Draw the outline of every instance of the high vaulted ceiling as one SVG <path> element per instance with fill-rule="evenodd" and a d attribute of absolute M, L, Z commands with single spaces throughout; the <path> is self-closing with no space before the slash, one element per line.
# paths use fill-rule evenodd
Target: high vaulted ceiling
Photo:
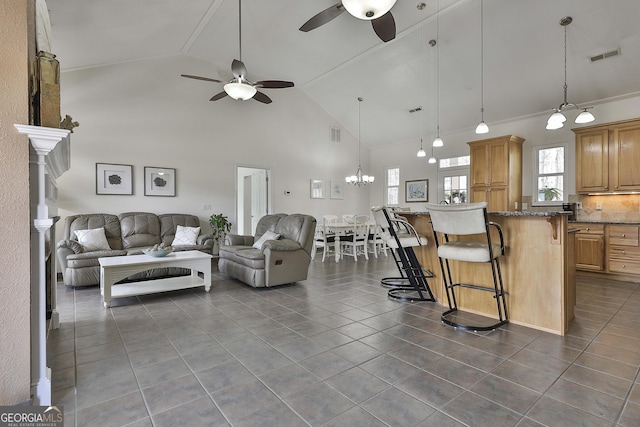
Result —
<path fill-rule="evenodd" d="M 379 40 L 368 21 L 361 21 L 345 12 L 332 21 L 306 34 L 297 29 L 315 14 L 334 4 L 336 0 L 243 0 L 242 5 L 242 57 L 252 81 L 269 79 L 290 80 L 356 136 L 358 132 L 358 97 L 364 97 L 361 107 L 361 141 L 368 146 L 416 140 L 422 131 L 426 142 L 434 138 L 438 119 L 441 133 L 475 128 L 480 119 L 482 72 L 484 68 L 484 120 L 489 124 L 517 117 L 539 115 L 542 128 L 551 109 L 563 103 L 564 67 L 564 28 L 558 22 L 566 15 L 574 19 L 567 29 L 567 67 L 568 101 L 583 106 L 593 105 L 596 117 L 600 101 L 640 92 L 640 0 L 484 0 L 484 32 L 481 32 L 481 0 L 425 0 L 426 7 L 420 12 L 417 0 L 398 0 L 393 9 L 398 36 L 387 44 Z M 230 80 L 232 59 L 239 59 L 238 0 L 48 0 L 53 38 L 53 49 L 65 71 L 156 57 L 183 55 L 197 57 L 212 64 L 206 77 Z M 175 85 L 203 85 L 203 96 L 209 97 L 221 90 L 221 84 L 184 79 L 177 75 Z M 286 103 L 289 89 L 267 91 L 275 103 Z M 594 62 L 589 57 L 620 48 L 621 55 Z M 236 101 L 226 98 L 211 104 L 212 110 L 225 108 L 225 103 Z M 183 73 L 203 75 L 185 67 Z M 423 112 L 408 113 L 420 105 Z M 436 48 L 427 42 L 438 39 Z M 249 101 L 264 109 L 270 106 Z"/>

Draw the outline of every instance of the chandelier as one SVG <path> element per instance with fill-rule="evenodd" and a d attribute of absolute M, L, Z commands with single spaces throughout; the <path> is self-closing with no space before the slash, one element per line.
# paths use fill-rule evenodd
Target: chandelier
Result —
<path fill-rule="evenodd" d="M 360 160 L 361 141 L 360 140 L 361 127 L 360 110 L 360 104 L 363 100 L 362 96 L 357 98 L 358 102 L 358 167 L 355 175 L 345 177 L 346 183 L 359 186 L 369 184 L 374 182 L 374 176 L 364 174 L 361 167 Z"/>
<path fill-rule="evenodd" d="M 572 109 L 583 110 L 575 119 L 575 123 L 579 124 L 588 123 L 594 121 L 595 119 L 594 115 L 587 110 L 593 107 L 580 108 L 575 104 L 567 102 L 567 26 L 572 23 L 572 19 L 569 15 L 560 20 L 560 25 L 564 27 L 564 98 L 564 102 L 559 107 L 552 110 L 553 112 L 548 119 L 546 127 L 547 130 L 553 130 L 562 128 L 567 119 L 563 112 L 563 111 Z"/>

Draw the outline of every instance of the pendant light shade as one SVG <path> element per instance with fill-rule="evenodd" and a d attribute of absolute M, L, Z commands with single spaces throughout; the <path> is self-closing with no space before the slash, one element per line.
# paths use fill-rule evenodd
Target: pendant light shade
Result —
<path fill-rule="evenodd" d="M 489 132 L 489 128 L 487 124 L 486 124 L 483 119 L 477 126 L 475 132 L 477 134 L 485 134 Z"/>
<path fill-rule="evenodd" d="M 581 108 L 573 103 L 569 103 L 567 100 L 567 38 L 567 26 L 572 23 L 572 19 L 569 15 L 560 19 L 560 25 L 564 27 L 564 84 L 563 88 L 564 92 L 564 102 L 559 107 L 554 109 L 550 117 L 548 118 L 546 128 L 548 130 L 553 130 L 562 128 L 567 119 L 563 112 L 563 111 L 576 109 L 577 110 L 584 110 L 574 119 L 575 123 L 580 124 L 589 123 L 595 121 L 595 116 L 587 110 L 593 107 Z"/>
<path fill-rule="evenodd" d="M 424 26 L 423 21 L 421 16 L 420 48 L 421 50 L 420 76 L 421 82 L 421 105 L 424 105 L 424 30 L 423 32 Z M 417 157 L 421 158 L 426 157 L 426 153 L 423 147 L 424 121 L 424 110 L 421 106 L 420 111 L 420 148 L 417 153 Z M 426 7 L 426 3 L 419 3 L 417 6 L 418 10 L 422 11 Z"/>
<path fill-rule="evenodd" d="M 426 157 L 426 153 L 424 149 L 423 148 L 423 142 L 421 137 L 421 139 L 420 149 L 417 153 L 417 157 Z"/>
<path fill-rule="evenodd" d="M 371 20 L 376 19 L 387 13 L 393 7 L 397 0 L 343 0 L 342 4 L 349 13 L 355 17 L 364 20 Z"/>
<path fill-rule="evenodd" d="M 357 98 L 358 102 L 358 167 L 355 174 L 345 177 L 345 182 L 349 184 L 360 186 L 369 184 L 374 182 L 374 176 L 364 174 L 361 167 L 360 160 L 360 149 L 361 145 L 360 134 L 361 132 L 360 105 L 363 100 L 362 96 Z"/>
<path fill-rule="evenodd" d="M 431 46 L 436 46 L 436 98 L 437 106 L 436 111 L 437 135 L 432 144 L 432 147 L 441 147 L 445 144 L 440 136 L 439 116 L 440 118 L 440 97 L 439 74 L 439 18 L 439 0 L 436 7 L 436 40 L 432 40 L 429 42 Z"/>
<path fill-rule="evenodd" d="M 485 134 L 489 132 L 489 128 L 484 119 L 484 22 L 483 13 L 484 9 L 483 4 L 484 0 L 481 0 L 480 5 L 481 11 L 480 15 L 481 19 L 481 80 L 481 122 L 477 126 L 475 130 L 475 134 Z"/>
<path fill-rule="evenodd" d="M 580 124 L 589 123 L 595 120 L 595 119 L 594 115 L 590 112 L 589 113 L 588 108 L 586 108 L 575 118 L 575 123 Z"/>

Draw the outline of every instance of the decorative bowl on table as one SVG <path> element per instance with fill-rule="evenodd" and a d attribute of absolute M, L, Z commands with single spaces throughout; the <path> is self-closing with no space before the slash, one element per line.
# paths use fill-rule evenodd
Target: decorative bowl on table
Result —
<path fill-rule="evenodd" d="M 143 254 L 144 253 L 153 257 L 163 257 L 173 252 L 173 248 L 171 247 L 163 247 L 157 246 L 159 247 L 153 246 L 155 247 L 148 248 L 143 250 Z"/>

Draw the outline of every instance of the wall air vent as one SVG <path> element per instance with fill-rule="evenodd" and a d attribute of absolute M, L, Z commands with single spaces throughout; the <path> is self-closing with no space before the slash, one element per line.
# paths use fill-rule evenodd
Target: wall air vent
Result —
<path fill-rule="evenodd" d="M 420 106 L 417 107 L 409 110 L 409 113 L 413 113 L 417 112 L 422 111 L 422 107 Z"/>
<path fill-rule="evenodd" d="M 619 48 L 614 50 L 603 53 L 593 56 L 590 57 L 590 61 L 593 62 L 612 57 L 616 56 L 621 55 L 621 49 Z"/>
<path fill-rule="evenodd" d="M 337 142 L 337 143 L 341 142 L 341 130 L 342 129 L 338 128 L 331 127 L 330 130 L 331 142 Z"/>

